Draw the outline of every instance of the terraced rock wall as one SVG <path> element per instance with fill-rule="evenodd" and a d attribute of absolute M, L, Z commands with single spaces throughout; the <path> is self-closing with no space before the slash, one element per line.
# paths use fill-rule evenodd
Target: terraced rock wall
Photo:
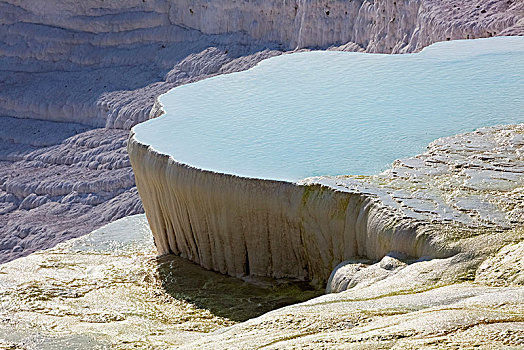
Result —
<path fill-rule="evenodd" d="M 254 1 L 216 0 L 212 1 L 138 0 L 54 0 L 38 1 L 0 0 L 0 169 L 0 262 L 7 261 L 36 250 L 50 247 L 61 241 L 87 233 L 112 220 L 142 211 L 126 152 L 127 130 L 138 123 L 160 114 L 155 98 L 173 87 L 214 75 L 248 69 L 261 60 L 295 48 L 314 47 L 394 53 L 415 51 L 438 40 L 523 34 L 524 2 L 509 0 L 486 1 L 474 0 L 441 2 L 429 0 L 407 1 L 380 0 L 374 1 L 300 1 L 276 0 Z M 13 118 L 25 118 L 19 124 Z"/>
<path fill-rule="evenodd" d="M 132 132 L 128 148 L 138 187 L 159 254 L 173 253 L 189 259 L 208 269 L 239 277 L 251 275 L 278 278 L 295 278 L 312 281 L 319 285 L 324 285 L 336 265 L 345 260 L 357 257 L 366 257 L 372 260 L 379 260 L 388 253 L 394 251 L 410 257 L 446 257 L 452 255 L 453 250 L 439 245 L 420 232 L 416 220 L 404 219 L 376 198 L 360 193 L 336 190 L 317 184 L 301 185 L 285 182 L 242 178 L 231 175 L 209 172 L 179 164 L 170 157 L 159 154 L 153 149 L 137 141 Z"/>
<path fill-rule="evenodd" d="M 334 270 L 328 290 L 341 291 L 351 287 L 351 278 L 384 278 L 388 276 L 383 270 L 392 270 L 416 261 L 434 260 L 432 284 L 440 280 L 453 281 L 474 272 L 486 257 L 507 245 L 520 241 L 524 224 L 522 192 L 524 181 L 524 166 L 519 154 L 524 145 L 521 125 L 486 128 L 476 132 L 440 139 L 431 144 L 427 153 L 395 163 L 391 170 L 379 175 L 366 177 L 348 176 L 311 178 L 295 183 L 245 178 L 196 169 L 179 163 L 137 140 L 132 132 L 127 146 L 140 194 L 159 254 L 173 253 L 189 259 L 208 269 L 239 277 L 250 275 L 279 278 L 297 278 L 323 285 Z M 377 268 L 363 269 L 362 262 L 373 263 L 382 260 Z"/>

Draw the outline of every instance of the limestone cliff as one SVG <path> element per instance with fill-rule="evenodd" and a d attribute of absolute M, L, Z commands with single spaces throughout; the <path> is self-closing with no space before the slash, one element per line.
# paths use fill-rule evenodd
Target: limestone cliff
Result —
<path fill-rule="evenodd" d="M 502 3 L 498 2 L 487 3 L 480 1 L 454 1 L 443 3 L 439 1 L 409 0 L 392 1 L 388 0 L 371 1 L 363 0 L 352 1 L 342 0 L 316 1 L 318 0 L 272 1 L 183 0 L 172 5 L 169 12 L 169 17 L 172 22 L 196 29 L 208 34 L 221 34 L 227 32 L 246 32 L 251 38 L 280 43 L 287 49 L 296 49 L 308 47 L 326 47 L 332 45 L 353 42 L 364 48 L 368 52 L 399 53 L 416 51 L 437 41 L 493 36 L 502 33 L 509 33 L 522 24 L 522 5 L 515 2 Z"/>
<path fill-rule="evenodd" d="M 274 0 L 256 1 L 102 0 L 52 0 L 40 1 L 0 0 L 0 187 L 0 261 L 9 260 L 32 251 L 52 246 L 60 241 L 86 233 L 107 222 L 142 210 L 125 152 L 127 132 L 107 128 L 127 129 L 160 113 L 156 100 L 159 95 L 176 86 L 214 75 L 247 69 L 263 59 L 297 48 L 314 47 L 396 53 L 416 51 L 433 42 L 440 40 L 508 34 L 519 35 L 523 33 L 523 1 L 501 0 L 488 2 L 475 0 L 441 2 L 432 0 L 402 1 L 302 1 Z M 18 123 L 12 118 L 27 118 Z"/>
<path fill-rule="evenodd" d="M 328 177 L 312 178 L 296 183 L 252 179 L 200 170 L 178 163 L 171 157 L 156 152 L 153 148 L 138 141 L 132 132 L 127 146 L 138 187 L 159 254 L 173 253 L 187 258 L 209 269 L 235 276 L 249 275 L 306 279 L 321 285 L 325 283 L 336 265 L 347 260 L 364 259 L 375 263 L 391 253 L 405 261 L 448 258 L 447 268 L 434 275 L 435 280 L 451 281 L 476 268 L 487 255 L 520 237 L 514 230 L 524 224 L 522 213 L 524 204 L 520 196 L 524 182 L 522 162 L 518 155 L 524 143 L 520 135 L 523 125 L 484 129 L 477 132 L 439 140 L 432 144 L 427 153 L 398 163 L 389 172 L 373 177 Z M 348 289 L 352 278 L 358 279 L 358 270 L 333 275 L 328 289 L 338 291 Z M 455 162 L 474 163 L 477 168 L 476 175 L 457 167 Z M 508 160 L 494 168 L 490 162 L 481 163 L 476 159 L 503 159 Z M 457 191 L 450 182 L 462 190 Z"/>
<path fill-rule="evenodd" d="M 439 253 L 429 244 L 416 244 L 416 227 L 406 224 L 396 227 L 392 225 L 395 218 L 376 201 L 361 195 L 332 191 L 321 186 L 302 186 L 285 182 L 251 179 L 204 171 L 177 163 L 170 157 L 156 153 L 153 148 L 141 144 L 131 135 L 128 148 L 139 190 L 154 237 L 159 254 L 173 253 L 187 258 L 209 269 L 239 277 L 248 275 L 308 279 L 321 283 L 325 282 L 335 265 L 344 260 L 361 255 L 378 258 L 393 250 L 403 251 L 410 256 L 434 255 Z"/>

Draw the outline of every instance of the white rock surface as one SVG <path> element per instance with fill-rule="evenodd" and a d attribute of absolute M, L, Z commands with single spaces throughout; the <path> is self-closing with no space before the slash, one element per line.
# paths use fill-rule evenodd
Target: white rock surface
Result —
<path fill-rule="evenodd" d="M 1 261 L 6 261 L 34 250 L 49 247 L 67 238 L 83 234 L 111 220 L 141 211 L 140 201 L 132 184 L 131 172 L 124 154 L 125 132 L 98 129 L 91 131 L 84 126 L 128 129 L 137 123 L 160 114 L 155 98 L 174 86 L 218 74 L 247 69 L 263 59 L 288 50 L 307 47 L 331 47 L 343 50 L 377 52 L 411 52 L 439 40 L 524 33 L 522 2 L 501 0 L 489 2 L 474 0 L 445 2 L 429 1 L 331 1 L 324 3 L 313 1 L 222 1 L 126 0 L 118 1 L 84 0 L 56 0 L 36 1 L 0 0 L 0 116 L 61 122 L 48 124 L 37 121 L 1 118 L 0 137 L 0 241 Z"/>
<path fill-rule="evenodd" d="M 518 285 L 524 285 L 524 241 L 513 244 L 509 244 L 505 246 L 499 251 L 481 264 L 476 273 L 475 280 L 476 282 L 499 286 Z"/>
<path fill-rule="evenodd" d="M 152 148 L 138 142 L 132 132 L 128 148 L 138 187 L 159 254 L 173 253 L 189 259 L 206 268 L 239 277 L 249 275 L 279 278 L 295 278 L 311 280 L 318 284 L 324 284 L 333 268 L 340 262 L 356 256 L 365 256 L 371 259 L 379 259 L 391 251 L 398 251 L 410 256 L 445 256 L 452 253 L 419 233 L 415 221 L 406 220 L 397 226 L 395 222 L 402 218 L 386 208 L 377 200 L 362 195 L 335 191 L 319 185 L 303 186 L 286 182 L 243 178 L 201 170 L 178 163 L 168 156 L 159 154 Z"/>
<path fill-rule="evenodd" d="M 255 319 L 218 331 L 178 348 L 183 349 L 352 349 L 471 349 L 475 348 L 488 349 L 493 348 L 518 349 L 524 345 L 523 301 L 524 287 L 493 288 L 469 283 L 462 283 L 418 292 L 398 293 L 384 285 L 372 285 L 366 288 L 322 296 L 308 302 L 279 309 Z"/>
<path fill-rule="evenodd" d="M 118 217 L 142 210 L 125 153 L 126 131 L 94 129 L 90 127 L 128 128 L 159 113 L 155 97 L 175 86 L 211 75 L 245 69 L 262 59 L 292 49 L 313 46 L 372 52 L 413 52 L 438 40 L 524 34 L 523 2 L 518 0 L 410 1 L 269 1 L 57 0 L 36 1 L 0 0 L 0 115 L 34 120 L 0 119 L 0 238 L 2 262 L 81 234 Z M 516 176 L 507 171 L 493 173 L 482 159 L 482 175 L 465 167 L 469 161 L 456 154 L 451 164 L 437 154 L 429 160 L 413 159 L 397 167 L 399 177 L 387 180 L 400 186 L 390 194 L 372 181 L 360 181 L 359 193 L 398 207 L 408 221 L 433 220 L 444 223 L 456 213 L 483 229 L 497 228 L 490 234 L 469 237 L 459 245 L 489 247 L 482 255 L 492 252 L 491 260 L 471 259 L 467 251 L 444 259 L 400 259 L 367 265 L 359 275 L 346 276 L 354 288 L 342 293 L 328 295 L 304 305 L 286 308 L 197 340 L 187 348 L 306 348 L 337 347 L 392 348 L 521 347 L 524 342 L 522 287 L 501 288 L 469 283 L 424 290 L 462 278 L 495 285 L 506 284 L 508 274 L 512 285 L 520 284 L 521 233 L 500 227 L 514 227 L 522 223 L 522 191 L 518 188 L 504 190 L 504 196 L 489 196 L 493 184 L 497 193 Z M 58 248 L 54 267 L 67 271 L 57 280 L 45 280 L 44 287 L 53 307 L 44 306 L 29 284 L 14 287 L 35 302 L 8 305 L 29 311 L 25 325 L 34 338 L 35 315 L 46 328 L 49 316 L 63 320 L 63 300 L 71 290 L 68 265 L 63 263 L 63 251 Z M 437 184 L 438 174 L 454 168 L 449 186 L 469 194 L 471 185 L 483 201 L 500 209 L 502 216 L 474 210 L 477 197 L 448 201 L 448 191 L 435 199 L 425 192 L 419 202 L 406 200 L 413 193 L 407 183 L 415 184 L 420 171 L 431 171 Z M 93 313 L 76 303 L 67 304 L 75 312 L 67 317 L 85 330 L 81 315 L 93 315 L 94 328 L 109 332 L 130 321 L 118 321 L 119 315 L 103 313 L 108 297 L 122 296 L 106 285 L 104 300 Z M 36 255 L 29 274 L 25 260 L 16 274 L 34 282 L 49 261 Z M 81 280 L 98 290 L 98 277 L 75 270 Z M 0 322 L 21 331 L 21 324 L 4 316 Z M 123 275 L 128 286 L 137 287 L 128 268 Z M 142 277 L 143 267 L 119 256 Z M 100 270 L 90 270 L 91 274 L 110 272 L 116 268 L 109 263 Z M 452 240 L 457 240 L 456 230 L 441 231 Z M 509 148 L 519 139 L 519 133 L 506 139 Z M 504 160 L 507 154 L 500 151 L 497 163 L 509 166 Z M 109 328 L 96 320 L 113 322 L 116 328 Z M 322 261 L 323 266 L 337 265 L 335 261 Z M 428 243 L 424 232 L 416 238 Z M 509 152 L 523 158 L 520 149 Z M 126 298 L 115 298 L 115 302 L 124 303 Z M 434 203 L 444 204 L 434 211 Z M 16 275 L 3 274 L 6 280 Z M 386 247 L 377 251 L 390 253 Z M 100 259 L 113 259 L 103 254 Z M 62 122 L 41 122 L 33 119 Z"/>
<path fill-rule="evenodd" d="M 353 176 L 310 178 L 303 181 L 304 184 L 320 183 L 338 190 L 367 194 L 400 211 L 402 216 L 424 221 L 446 223 L 455 221 L 474 227 L 499 227 L 506 228 L 524 224 L 524 202 L 522 196 L 524 181 L 524 162 L 522 156 L 524 148 L 524 124 L 482 128 L 474 132 L 438 139 L 431 143 L 425 153 L 414 157 L 395 161 L 392 168 L 381 174 L 369 177 Z"/>
<path fill-rule="evenodd" d="M 173 256 L 157 259 L 152 236 L 144 214 L 126 217 L 104 226 L 82 237 L 64 242 L 52 248 L 0 265 L 0 349 L 49 350 L 74 349 L 166 349 L 200 339 L 206 333 L 258 316 L 276 308 L 306 300 L 319 295 L 319 291 L 311 289 L 303 283 L 279 282 L 266 280 L 252 283 L 206 270 L 182 258 Z"/>
<path fill-rule="evenodd" d="M 195 340 L 207 332 L 234 323 L 186 301 L 175 299 L 163 288 L 149 228 L 143 215 L 135 215 L 119 220 L 80 238 L 70 240 L 48 250 L 35 253 L 0 266 L 0 348 L 5 349 L 118 349 L 143 348 L 144 344 L 161 349 Z"/>
<path fill-rule="evenodd" d="M 108 128 L 95 128 L 80 124 L 7 117 L 0 117 L 0 188 L 0 262 L 4 262 L 40 249 L 49 248 L 62 241 L 85 234 L 106 223 L 124 216 L 143 212 L 142 205 L 134 184 L 134 178 L 126 150 L 128 131 Z M 197 54 L 193 54 L 175 66 L 165 79 L 173 80 L 134 91 L 132 95 L 142 97 L 149 92 L 151 101 L 159 94 L 176 85 L 204 78 L 218 69 L 222 72 L 229 72 L 250 67 L 263 59 L 279 53 L 278 51 L 263 50 L 253 54 L 233 59 L 217 48 L 211 47 Z M 149 113 L 156 115 L 159 111 L 152 101 L 147 108 Z M 132 103 L 120 94 L 121 104 L 131 108 Z M 125 115 L 135 118 L 134 109 L 130 109 Z M 82 73 L 89 77 L 89 71 Z"/>
<path fill-rule="evenodd" d="M 125 147 L 126 146 L 127 131 L 110 129 L 94 129 L 78 124 L 69 124 L 4 117 L 0 117 L 1 130 L 0 135 L 0 262 L 5 262 L 40 249 L 49 248 L 62 241 L 88 233 L 93 229 L 108 222 L 143 210 L 134 183 L 134 178 Z"/>
<path fill-rule="evenodd" d="M 157 153 L 152 147 L 140 143 L 131 132 L 128 148 L 138 187 L 159 254 L 173 253 L 187 258 L 209 269 L 236 276 L 252 275 L 279 278 L 289 277 L 310 280 L 322 286 L 339 263 L 360 257 L 377 262 L 390 254 L 402 255 L 411 260 L 453 257 L 455 266 L 435 275 L 435 280 L 448 281 L 458 278 L 477 265 L 488 255 L 517 239 L 523 239 L 519 228 L 524 225 L 522 193 L 524 170 L 520 156 L 524 143 L 519 141 L 524 125 L 489 128 L 435 141 L 423 155 L 400 162 L 383 174 L 370 177 L 359 176 L 310 178 L 298 183 L 244 178 L 201 170 L 178 163 L 170 156 Z M 327 290 L 341 291 L 358 283 L 360 270 L 352 267 L 337 278 L 336 272 Z M 395 264 L 385 261 L 377 269 L 364 269 L 364 279 L 369 280 L 369 272 L 378 280 L 386 277 Z M 474 166 L 476 171 L 472 173 L 463 171 Z M 504 158 L 501 162 L 489 161 Z M 507 179 L 498 182 L 491 179 Z"/>
<path fill-rule="evenodd" d="M 267 313 L 261 311 L 271 309 L 285 301 L 297 302 L 296 297 L 307 292 L 285 287 L 263 281 L 265 288 L 203 269 L 183 259 L 172 257 L 155 259 L 155 248 L 145 215 L 135 215 L 116 221 L 82 237 L 0 266 L 0 347 L 8 349 L 71 349 L 128 348 L 183 349 L 257 349 L 264 347 L 273 349 L 364 348 L 424 349 L 491 348 L 518 349 L 524 345 L 524 280 L 506 279 L 504 286 L 496 285 L 507 277 L 517 276 L 522 254 L 522 244 L 510 245 L 482 263 L 475 281 L 463 282 L 472 276 L 464 276 L 457 282 L 455 277 L 444 282 L 437 277 L 460 272 L 459 264 L 468 263 L 469 257 L 412 260 L 397 253 L 390 253 L 379 262 L 353 261 L 343 266 L 355 266 L 351 290 L 326 295 Z M 244 310 L 253 318 L 243 323 L 218 311 Z M 501 275 L 486 276 L 484 266 L 491 266 L 494 262 Z"/>

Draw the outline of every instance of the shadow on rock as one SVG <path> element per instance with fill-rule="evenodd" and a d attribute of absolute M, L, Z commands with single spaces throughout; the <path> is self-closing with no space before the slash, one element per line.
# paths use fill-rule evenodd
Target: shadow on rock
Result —
<path fill-rule="evenodd" d="M 323 294 L 323 290 L 314 289 L 308 282 L 281 280 L 277 281 L 268 278 L 258 279 L 248 282 L 243 280 L 207 270 L 183 258 L 173 255 L 167 255 L 157 259 L 158 273 L 163 287 L 168 294 L 179 300 L 184 300 L 193 304 L 200 308 L 208 310 L 216 316 L 224 317 L 237 322 L 242 322 L 278 308 L 305 301 Z"/>

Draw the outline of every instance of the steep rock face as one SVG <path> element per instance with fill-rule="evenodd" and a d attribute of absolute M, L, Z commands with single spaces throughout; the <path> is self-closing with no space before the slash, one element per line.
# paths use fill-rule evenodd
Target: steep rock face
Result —
<path fill-rule="evenodd" d="M 337 263 L 355 256 L 367 256 L 374 260 L 393 250 L 401 251 L 410 256 L 441 255 L 448 253 L 417 237 L 417 226 L 406 221 L 399 225 L 393 225 L 394 221 L 400 219 L 377 201 L 360 195 L 334 191 L 321 186 L 302 186 L 285 182 L 251 179 L 199 170 L 177 163 L 170 157 L 156 153 L 152 148 L 137 141 L 132 134 L 128 148 L 138 186 L 159 254 L 173 253 L 187 258 L 209 269 L 239 277 L 247 275 L 307 279 L 323 284 Z"/>
<path fill-rule="evenodd" d="M 170 25 L 166 13 L 168 5 L 164 2 L 121 1 L 117 2 L 89 1 L 85 2 L 63 1 L 35 2 L 3 1 L 0 5 L 2 15 L 0 20 L 3 25 L 0 50 L 3 57 L 1 78 L 6 86 L 0 98 L 0 114 L 21 117 L 74 122 L 95 126 L 130 127 L 130 122 L 122 119 L 126 117 L 135 123 L 148 119 L 153 100 L 147 103 L 148 95 L 137 104 L 129 106 L 128 90 L 136 90 L 160 80 L 164 71 L 171 67 L 190 52 L 191 42 L 198 40 L 200 35 L 196 32 Z M 171 45 L 166 51 L 162 46 Z"/>
<path fill-rule="evenodd" d="M 245 178 L 196 169 L 176 162 L 172 157 L 160 154 L 151 147 L 139 142 L 131 131 L 128 148 L 138 187 L 159 254 L 175 253 L 210 269 L 235 276 L 247 275 L 307 279 L 321 285 L 325 283 L 336 265 L 348 259 L 363 258 L 377 262 L 389 254 L 402 256 L 406 262 L 428 259 L 450 258 L 447 267 L 434 275 L 435 280 L 449 281 L 475 270 L 485 257 L 504 246 L 522 238 L 519 229 L 524 223 L 522 193 L 524 181 L 524 165 L 519 157 L 524 146 L 521 134 L 524 125 L 487 128 L 475 132 L 437 140 L 430 147 L 427 153 L 396 163 L 392 169 L 380 175 L 369 177 L 348 176 L 311 178 L 295 183 Z M 374 275 L 373 269 L 367 269 L 362 273 L 350 269 L 338 277 L 334 276 L 327 290 L 339 291 L 351 288 L 353 275 Z M 468 171 L 475 166 L 476 172 Z"/>
<path fill-rule="evenodd" d="M 369 52 L 398 53 L 415 51 L 437 41 L 492 36 L 505 31 L 509 33 L 522 17 L 523 6 L 517 2 L 492 2 L 487 4 L 482 1 L 453 1 L 449 2 L 410 0 L 392 1 L 388 0 L 370 1 L 363 0 L 355 1 L 336 0 L 326 1 L 307 0 L 285 1 L 219 1 L 183 0 L 170 8 L 169 17 L 174 23 L 180 23 L 208 34 L 243 31 L 255 39 L 278 42 L 290 49 L 309 47 L 324 47 L 338 43 L 355 42 Z"/>
<path fill-rule="evenodd" d="M 85 233 L 120 216 L 141 212 L 140 198 L 133 186 L 130 166 L 124 156 L 126 133 L 89 128 L 102 127 L 127 129 L 160 113 L 156 100 L 159 95 L 176 86 L 210 76 L 249 68 L 261 60 L 295 48 L 333 46 L 343 50 L 377 52 L 411 52 L 439 40 L 507 34 L 518 35 L 523 33 L 523 2 L 502 0 L 489 2 L 474 0 L 456 2 L 422 1 L 227 1 L 124 0 L 120 1 L 84 0 L 54 0 L 38 1 L 0 0 L 0 113 L 2 125 L 0 129 L 1 188 L 0 197 L 0 249 L 2 256 L 9 260 L 33 250 L 51 246 L 62 240 Z M 90 139 L 91 151 L 85 152 L 85 146 L 70 139 Z M 18 124 L 2 117 L 30 118 Z M 59 122 L 44 127 L 35 119 Z M 23 129 L 27 131 L 25 139 L 14 139 Z M 94 180 L 103 175 L 107 181 Z M 75 204 L 62 204 L 66 201 L 74 200 Z"/>

